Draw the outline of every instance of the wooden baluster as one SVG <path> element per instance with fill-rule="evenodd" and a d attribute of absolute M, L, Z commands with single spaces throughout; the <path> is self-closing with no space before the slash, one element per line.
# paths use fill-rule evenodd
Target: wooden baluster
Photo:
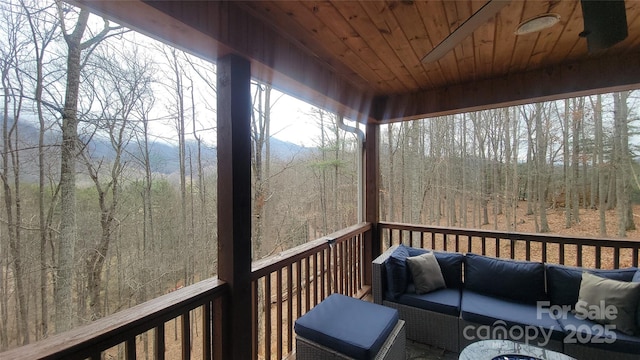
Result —
<path fill-rule="evenodd" d="M 595 268 L 599 269 L 600 267 L 601 269 L 601 248 L 598 244 L 595 249 Z"/>
<path fill-rule="evenodd" d="M 481 238 L 481 244 L 482 250 L 481 248 L 482 254 L 482 255 L 486 255 L 486 238 L 487 237 L 483 236 Z"/>
<path fill-rule="evenodd" d="M 283 290 L 282 281 L 282 269 L 278 269 L 276 276 L 276 320 L 277 325 L 276 329 L 277 343 L 277 359 L 282 359 L 283 351 L 283 331 L 282 327 L 283 311 L 283 299 L 282 294 Z"/>
<path fill-rule="evenodd" d="M 620 266 L 620 248 L 617 246 L 615 246 L 614 249 L 614 269 L 618 269 Z"/>
<path fill-rule="evenodd" d="M 293 302 L 293 290 L 292 292 L 293 284 L 293 267 L 291 263 L 287 267 L 287 330 L 288 328 L 287 336 L 288 352 L 291 353 L 293 349 Z"/>
<path fill-rule="evenodd" d="M 525 240 L 525 244 L 526 248 L 525 249 L 526 255 L 525 259 L 528 261 L 532 260 L 531 259 L 531 244 L 530 240 Z"/>
<path fill-rule="evenodd" d="M 305 282 L 305 313 L 309 311 L 311 308 L 310 304 L 311 292 L 311 274 L 310 265 L 311 263 L 309 257 L 305 257 L 307 258 L 304 258 L 304 270 L 303 270 Z"/>
<path fill-rule="evenodd" d="M 495 256 L 498 258 L 500 258 L 501 249 L 500 248 L 500 239 L 501 238 L 497 237 L 495 239 Z"/>
<path fill-rule="evenodd" d="M 340 292 L 338 285 L 338 281 L 340 281 L 341 280 L 337 277 L 341 275 L 338 272 L 338 262 L 340 259 L 338 256 L 338 244 L 334 244 L 332 249 L 331 250 L 331 255 L 333 255 L 333 291 L 336 292 Z"/>
<path fill-rule="evenodd" d="M 432 250 L 436 250 L 435 239 L 435 233 L 433 232 L 431 232 L 431 248 Z"/>
<path fill-rule="evenodd" d="M 359 234 L 357 238 L 356 253 L 357 258 L 356 262 L 357 266 L 357 286 L 358 290 L 362 290 L 363 281 L 363 277 L 362 273 L 364 265 L 363 262 L 363 256 L 362 252 L 363 246 L 363 234 Z"/>
<path fill-rule="evenodd" d="M 326 288 L 327 284 L 326 279 L 326 264 L 325 266 L 326 251 L 324 248 L 320 253 L 320 264 L 321 272 L 320 277 L 321 281 L 320 292 L 320 300 L 323 300 L 326 296 Z"/>
<path fill-rule="evenodd" d="M 510 257 L 511 259 L 515 259 L 516 257 L 515 253 L 516 241 L 514 239 L 510 239 Z"/>
<path fill-rule="evenodd" d="M 191 344 L 190 321 L 190 313 L 187 311 L 181 315 L 182 329 L 182 359 L 187 359 L 187 360 L 191 359 Z"/>
<path fill-rule="evenodd" d="M 296 318 L 297 318 L 301 317 L 302 313 L 302 275 L 301 277 L 302 269 L 302 260 L 300 260 L 296 262 L 296 269 L 297 267 L 296 276 L 296 303 L 297 301 L 296 308 Z"/>
<path fill-rule="evenodd" d="M 560 265 L 564 265 L 565 263 L 565 245 L 566 244 L 563 243 L 559 244 L 559 263 Z"/>
<path fill-rule="evenodd" d="M 318 264 L 318 253 L 316 253 L 312 255 L 313 269 L 313 306 L 317 305 L 318 303 L 319 290 L 318 287 L 319 283 Z"/>
<path fill-rule="evenodd" d="M 203 328 L 202 339 L 202 350 L 203 356 L 201 357 L 205 360 L 212 360 L 212 332 L 211 309 L 212 305 L 211 302 L 207 302 L 202 306 L 202 310 L 201 323 Z"/>
<path fill-rule="evenodd" d="M 125 345 L 125 356 L 127 360 L 136 360 L 136 355 L 137 357 L 136 350 L 136 344 L 135 337 L 126 340 Z"/>
<path fill-rule="evenodd" d="M 576 262 L 576 266 L 581 267 L 582 267 L 583 259 L 583 248 L 581 244 L 576 244 L 576 255 L 577 257 Z"/>
<path fill-rule="evenodd" d="M 164 323 L 159 326 L 155 328 L 154 335 L 154 359 L 163 360 L 165 359 L 165 325 Z"/>
<path fill-rule="evenodd" d="M 638 254 L 639 248 L 633 248 L 632 251 L 632 266 L 634 267 L 638 267 L 639 262 L 638 259 Z"/>
<path fill-rule="evenodd" d="M 542 262 L 545 263 L 547 262 L 547 243 L 548 242 L 544 241 L 542 243 Z"/>
<path fill-rule="evenodd" d="M 253 345 L 253 355 L 254 359 L 257 359 L 258 352 L 259 346 L 259 320 L 260 316 L 259 311 L 259 286 L 258 286 L 260 279 L 252 281 L 253 311 L 253 325 Z M 214 339 L 219 339 L 221 336 L 214 331 Z M 219 306 L 220 301 L 218 301 L 216 305 Z M 216 323 L 220 324 L 220 321 L 216 321 Z M 218 355 L 218 351 L 214 348 L 214 349 Z M 221 360 L 217 358 L 216 358 L 216 360 Z"/>
<path fill-rule="evenodd" d="M 455 252 L 460 252 L 460 243 L 459 234 L 456 234 L 455 237 Z"/>
<path fill-rule="evenodd" d="M 264 277 L 265 280 L 263 305 L 264 317 L 264 357 L 266 359 L 271 359 L 271 272 Z"/>

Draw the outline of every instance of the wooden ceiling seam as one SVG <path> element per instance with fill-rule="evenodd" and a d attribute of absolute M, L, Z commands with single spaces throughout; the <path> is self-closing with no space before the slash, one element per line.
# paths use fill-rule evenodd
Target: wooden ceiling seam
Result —
<path fill-rule="evenodd" d="M 637 11 L 640 7 L 640 1 L 632 1 L 630 8 L 636 7 L 635 12 L 634 9 L 630 9 L 627 13 L 636 14 L 635 18 L 630 19 L 627 17 L 629 29 L 640 29 L 640 11 Z M 636 32 L 635 37 L 632 32 L 630 32 L 627 40 L 628 40 L 632 48 L 634 44 L 636 48 L 640 42 L 640 32 Z"/>
<path fill-rule="evenodd" d="M 447 19 L 445 10 L 442 2 L 416 2 L 418 10 L 423 18 L 427 19 L 440 18 Z M 449 35 L 449 28 L 447 24 L 448 20 L 446 21 L 433 24 L 434 33 L 429 33 L 429 27 L 427 23 L 425 23 L 425 28 L 432 44 L 434 47 Z M 446 83 L 449 82 L 455 81 L 456 77 L 452 71 L 452 64 L 455 64 L 455 58 L 451 59 L 453 55 L 449 53 L 437 61 Z M 433 11 L 435 15 L 429 13 L 429 11 Z M 439 84 L 440 86 L 445 85 L 444 84 Z"/>
<path fill-rule="evenodd" d="M 426 30 L 426 26 L 423 19 L 418 12 L 416 6 L 406 6 L 406 4 L 401 6 L 394 6 L 390 8 L 391 15 L 393 16 L 398 24 L 402 24 L 402 20 L 408 20 L 406 22 L 415 26 L 409 26 L 405 25 L 400 27 L 400 31 L 402 31 L 407 40 L 413 54 L 414 65 L 415 71 L 421 71 L 427 80 L 426 83 L 432 85 L 438 83 L 433 77 L 437 75 L 429 70 L 429 66 L 433 67 L 433 64 L 426 64 L 421 61 L 417 61 L 426 52 L 433 47 Z M 420 46 L 420 44 L 427 44 L 427 46 Z M 439 67 L 437 61 L 434 66 Z"/>
<path fill-rule="evenodd" d="M 386 2 L 368 2 L 366 7 L 360 4 L 365 12 L 373 21 L 375 26 L 379 29 L 379 33 L 386 43 L 388 48 L 396 57 L 400 65 L 400 70 L 404 69 L 404 71 L 414 82 L 413 88 L 418 88 L 420 83 L 424 83 L 424 73 L 418 73 L 413 70 L 410 61 L 416 64 L 417 58 L 408 41 L 400 25 L 392 13 L 390 7 Z M 401 3 L 395 6 L 414 6 Z M 376 6 L 381 6 L 381 9 L 372 9 Z"/>
<path fill-rule="evenodd" d="M 547 29 L 545 29 L 539 32 L 531 55 L 527 61 L 526 68 L 536 68 L 541 67 L 545 57 L 554 53 L 554 49 L 558 42 L 563 32 L 566 25 L 561 22 Z M 566 2 L 560 2 L 556 3 L 550 3 L 545 13 L 565 12 L 560 9 L 560 10 L 555 6 L 562 6 L 563 4 L 574 5 L 576 3 Z"/>
<path fill-rule="evenodd" d="M 371 87 L 375 86 L 376 91 L 388 81 L 383 78 L 373 64 L 376 62 L 369 62 L 365 61 L 361 58 L 363 49 L 362 48 L 354 47 L 353 41 L 358 42 L 356 39 L 361 37 L 355 30 L 347 20 L 344 27 L 350 29 L 345 32 L 351 32 L 357 36 L 351 36 L 347 35 L 343 36 L 335 32 L 337 31 L 336 27 L 339 26 L 338 22 L 333 23 L 334 26 L 328 27 L 329 31 L 334 34 L 337 39 L 342 41 L 345 45 L 359 61 L 358 61 L 360 65 L 351 69 L 356 73 L 359 71 L 366 71 L 374 75 L 376 79 L 375 83 L 368 82 Z M 335 16 L 343 17 L 340 13 L 336 11 L 335 7 L 329 3 L 324 3 L 320 4 L 312 2 L 303 2 L 302 6 L 312 7 L 310 11 L 314 17 L 317 17 L 316 13 L 328 11 L 334 12 Z M 323 22 L 319 18 L 318 21 Z"/>
<path fill-rule="evenodd" d="M 373 49 L 378 48 L 378 52 L 374 51 L 381 61 L 388 69 L 403 85 L 407 89 L 415 88 L 418 84 L 408 71 L 403 71 L 403 64 L 395 52 L 389 45 L 388 41 L 383 34 L 389 30 L 377 24 L 374 19 L 369 19 L 372 21 L 363 21 L 364 17 L 356 14 L 367 14 L 367 10 L 361 1 L 345 2 L 338 9 L 345 19 L 348 19 L 366 43 Z M 372 44 L 383 44 L 378 47 Z M 365 3 L 368 7 L 372 4 Z"/>
<path fill-rule="evenodd" d="M 421 61 L 422 66 L 424 70 L 428 73 L 434 73 L 433 69 L 435 70 L 435 74 L 430 75 L 431 82 L 432 86 L 436 86 L 441 85 L 445 83 L 445 76 L 443 68 L 440 61 L 429 63 L 425 63 Z M 424 13 L 424 6 L 422 6 L 423 2 L 416 2 L 415 5 L 415 11 L 417 15 L 421 20 L 424 31 L 425 37 L 429 44 L 429 48 L 424 50 L 425 54 L 433 48 L 436 44 L 428 30 L 427 22 L 429 18 Z M 438 77 L 438 80 L 433 79 L 434 75 Z"/>

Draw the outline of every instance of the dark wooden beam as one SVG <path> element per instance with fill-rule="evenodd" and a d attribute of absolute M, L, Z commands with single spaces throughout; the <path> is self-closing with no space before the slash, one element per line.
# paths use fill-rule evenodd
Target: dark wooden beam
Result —
<path fill-rule="evenodd" d="M 535 102 L 555 100 L 563 98 L 634 89 L 640 87 L 640 53 L 630 53 L 625 56 L 592 59 L 584 62 L 569 64 L 463 84 L 424 91 L 412 94 L 401 94 L 377 99 L 371 112 L 373 118 L 381 122 L 390 122 L 431 117 Z"/>
<path fill-rule="evenodd" d="M 364 174 L 365 190 L 365 199 L 364 203 L 365 209 L 365 221 L 372 224 L 372 230 L 365 235 L 364 250 L 364 260 L 365 266 L 364 277 L 366 285 L 372 285 L 372 270 L 371 266 L 372 262 L 377 256 L 381 254 L 381 247 L 378 230 L 379 214 L 379 183 L 380 179 L 379 164 L 379 124 L 369 123 L 366 126 L 366 137 L 364 145 L 365 151 L 365 170 Z"/>
<path fill-rule="evenodd" d="M 217 61 L 217 128 L 218 184 L 218 277 L 230 285 L 230 298 L 228 304 L 226 322 L 221 333 L 223 346 L 222 353 L 224 359 L 250 359 L 252 355 L 252 334 L 251 251 L 251 154 L 250 119 L 252 107 L 250 91 L 251 74 L 249 61 L 236 55 L 227 55 Z"/>

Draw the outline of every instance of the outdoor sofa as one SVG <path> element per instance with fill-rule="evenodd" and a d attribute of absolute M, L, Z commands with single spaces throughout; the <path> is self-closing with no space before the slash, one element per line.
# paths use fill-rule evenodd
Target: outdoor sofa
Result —
<path fill-rule="evenodd" d="M 640 355 L 640 273 L 637 268 L 610 270 L 589 269 L 534 262 L 500 259 L 468 253 L 434 252 L 400 245 L 391 247 L 373 262 L 373 302 L 397 309 L 401 319 L 405 320 L 407 339 L 457 352 L 472 342 L 491 338 L 510 339 L 564 353 L 577 359 L 638 359 Z M 607 304 L 616 304 L 617 315 L 601 318 L 605 311 L 598 312 L 601 296 Z M 433 270 L 432 256 L 435 257 L 441 276 Z M 445 285 L 435 290 L 428 289 L 443 280 Z M 579 298 L 581 302 L 576 309 Z"/>

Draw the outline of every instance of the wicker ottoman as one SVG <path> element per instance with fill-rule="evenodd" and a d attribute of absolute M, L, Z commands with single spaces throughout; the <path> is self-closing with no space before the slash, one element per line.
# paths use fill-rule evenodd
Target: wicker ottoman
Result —
<path fill-rule="evenodd" d="M 294 327 L 296 334 L 296 360 L 317 359 L 355 359 L 359 360 L 382 359 L 405 360 L 405 336 L 404 321 L 399 320 L 397 310 L 338 294 L 332 294 L 323 301 L 297 320 Z"/>

